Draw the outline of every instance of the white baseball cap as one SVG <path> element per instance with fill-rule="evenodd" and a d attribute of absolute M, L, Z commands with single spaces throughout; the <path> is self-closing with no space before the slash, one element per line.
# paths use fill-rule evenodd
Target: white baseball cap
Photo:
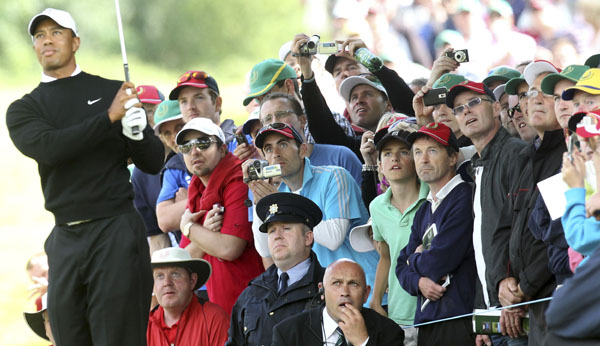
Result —
<path fill-rule="evenodd" d="M 371 217 L 368 221 L 366 224 L 354 227 L 350 232 L 349 238 L 351 246 L 355 251 L 360 252 L 366 252 L 376 250 L 369 236 L 368 231 L 372 224 Z"/>
<path fill-rule="evenodd" d="M 181 130 L 176 137 L 176 143 L 179 145 L 183 144 L 183 139 L 186 133 L 193 131 L 197 131 L 205 134 L 210 136 L 213 135 L 219 138 L 222 143 L 226 143 L 224 134 L 221 128 L 218 126 L 211 120 L 207 118 L 199 118 L 192 118 Z"/>
<path fill-rule="evenodd" d="M 72 16 L 68 12 L 61 10 L 50 8 L 46 8 L 44 11 L 34 16 L 30 21 L 28 26 L 28 30 L 29 34 L 33 37 L 35 29 L 40 21 L 46 18 L 50 18 L 62 27 L 72 30 L 76 37 L 78 34 L 75 22 Z"/>
<path fill-rule="evenodd" d="M 542 73 L 548 72 L 551 73 L 560 73 L 561 69 L 554 66 L 551 62 L 544 60 L 537 60 L 532 62 L 527 65 L 523 72 L 523 76 L 530 87 L 534 84 L 536 78 Z"/>

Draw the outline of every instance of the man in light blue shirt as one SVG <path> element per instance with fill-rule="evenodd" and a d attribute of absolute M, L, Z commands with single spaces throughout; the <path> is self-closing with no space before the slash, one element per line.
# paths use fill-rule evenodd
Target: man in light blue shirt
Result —
<path fill-rule="evenodd" d="M 328 265 L 338 259 L 343 258 L 353 259 L 362 266 L 367 274 L 367 283 L 372 286 L 379 257 L 375 251 L 359 253 L 352 249 L 348 236 L 349 231 L 352 227 L 363 224 L 368 220 L 368 214 L 360 195 L 360 189 L 347 170 L 336 166 L 312 166 L 306 156 L 307 148 L 300 135 L 294 128 L 282 123 L 275 123 L 263 127 L 257 136 L 255 142 L 271 165 L 281 164 L 282 182 L 278 189 L 264 180 L 255 180 L 248 183 L 254 194 L 255 203 L 265 196 L 279 191 L 299 194 L 315 202 L 323 212 L 323 220 L 313 229 L 315 241 L 313 249 L 322 265 Z M 266 237 L 258 231 L 262 221 L 254 216 L 253 229 L 256 249 L 262 257 L 269 257 Z M 252 163 L 247 161 L 243 166 L 244 174 L 247 175 L 247 166 Z"/>

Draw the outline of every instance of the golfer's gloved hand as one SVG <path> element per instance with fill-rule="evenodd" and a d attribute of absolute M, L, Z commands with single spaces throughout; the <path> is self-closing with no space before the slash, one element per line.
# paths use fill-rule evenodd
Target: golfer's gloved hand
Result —
<path fill-rule="evenodd" d="M 126 112 L 125 116 L 121 119 L 122 127 L 122 131 L 123 135 L 124 135 L 132 140 L 139 141 L 143 139 L 143 131 L 147 124 L 147 117 L 144 109 L 136 107 L 130 107 Z M 137 128 L 137 133 L 134 134 L 134 128 Z"/>

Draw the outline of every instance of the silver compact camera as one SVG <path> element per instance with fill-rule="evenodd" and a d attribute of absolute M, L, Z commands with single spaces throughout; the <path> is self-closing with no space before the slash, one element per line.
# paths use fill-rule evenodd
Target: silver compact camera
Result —
<path fill-rule="evenodd" d="M 308 56 L 318 54 L 333 54 L 337 53 L 340 48 L 339 44 L 335 42 L 320 42 L 320 35 L 313 35 L 306 43 L 299 48 L 299 54 L 295 54 L 297 55 L 304 56 Z"/>
<path fill-rule="evenodd" d="M 462 49 L 464 50 L 455 50 L 451 52 L 446 52 L 446 56 L 453 59 L 457 62 L 460 63 L 469 62 L 468 50 L 466 49 Z"/>
<path fill-rule="evenodd" d="M 247 167 L 248 178 L 243 181 L 246 183 L 256 180 L 261 180 L 281 176 L 281 167 L 279 164 L 273 165 L 269 165 L 268 161 L 264 160 L 255 160 Z"/>

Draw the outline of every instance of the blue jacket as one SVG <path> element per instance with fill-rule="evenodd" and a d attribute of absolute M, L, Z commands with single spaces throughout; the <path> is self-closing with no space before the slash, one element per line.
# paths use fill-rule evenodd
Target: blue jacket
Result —
<path fill-rule="evenodd" d="M 571 278 L 566 280 L 564 285 L 555 291 L 553 299 L 550 303 L 545 315 L 546 320 L 549 330 L 562 337 L 579 339 L 600 338 L 600 248 L 589 257 L 588 263 L 579 266 L 576 272 Z"/>
<path fill-rule="evenodd" d="M 437 208 L 435 212 L 431 214 L 431 204 L 428 200 L 420 207 L 415 216 L 408 245 L 401 252 L 397 261 L 396 274 L 403 288 L 411 294 L 417 296 L 417 309 L 414 322 L 419 323 L 450 317 L 472 312 L 474 305 L 476 278 L 476 270 L 472 238 L 473 226 L 473 188 L 469 183 L 463 182 L 453 188 Z M 419 278 L 426 277 L 437 283 L 447 274 L 452 274 L 450 284 L 441 299 L 430 303 L 421 312 L 421 306 L 426 299 L 422 296 L 418 286 Z M 421 253 L 414 253 L 416 248 L 421 245 L 423 235 L 431 224 L 436 224 L 438 234 L 432 239 L 430 250 L 425 250 Z"/>

